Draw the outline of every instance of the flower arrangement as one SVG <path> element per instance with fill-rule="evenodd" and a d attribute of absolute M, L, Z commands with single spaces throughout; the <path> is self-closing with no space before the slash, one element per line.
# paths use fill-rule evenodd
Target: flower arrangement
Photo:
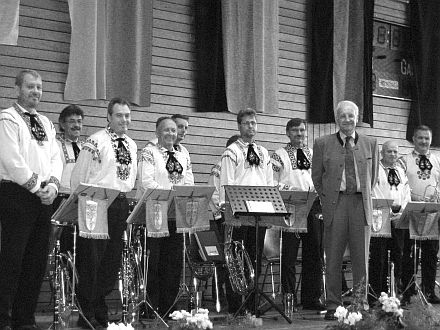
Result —
<path fill-rule="evenodd" d="M 212 329 L 213 325 L 208 316 L 209 312 L 208 309 L 199 308 L 190 313 L 184 310 L 178 311 L 174 311 L 170 316 L 173 320 L 178 321 L 180 329 Z"/>
<path fill-rule="evenodd" d="M 124 323 L 118 323 L 120 324 L 114 323 L 110 323 L 107 328 L 109 330 L 134 330 L 133 326 L 130 324 L 125 325 Z"/>

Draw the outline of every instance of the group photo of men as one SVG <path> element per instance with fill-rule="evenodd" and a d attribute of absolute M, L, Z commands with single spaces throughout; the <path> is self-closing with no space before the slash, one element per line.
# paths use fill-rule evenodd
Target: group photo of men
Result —
<path fill-rule="evenodd" d="M 255 226 L 239 226 L 233 228 L 231 237 L 225 237 L 228 230 L 223 212 L 227 206 L 226 186 L 251 186 L 276 187 L 281 191 L 313 192 L 317 194 L 304 221 L 306 229 L 300 233 L 285 231 L 282 237 L 281 287 L 283 294 L 294 294 L 296 303 L 304 309 L 323 313 L 325 320 L 336 320 L 336 308 L 343 304 L 344 256 L 349 249 L 352 273 L 352 288 L 365 282 L 368 303 L 373 305 L 382 292 L 389 292 L 389 262 L 393 263 L 397 295 L 402 296 L 402 305 L 408 305 L 418 290 L 414 282 L 414 259 L 419 260 L 417 245 L 420 249 L 421 292 L 430 304 L 440 304 L 440 299 L 436 293 L 436 278 L 439 244 L 438 237 L 417 241 L 410 236 L 410 225 L 402 216 L 408 203 L 417 201 L 438 202 L 438 185 L 440 178 L 440 157 L 431 151 L 432 129 L 425 125 L 417 126 L 413 133 L 414 150 L 404 155 L 400 153 L 398 140 L 387 140 L 380 147 L 376 138 L 358 132 L 359 107 L 351 100 L 341 100 L 334 109 L 337 132 L 307 141 L 307 121 L 301 118 L 289 118 L 284 125 L 287 141 L 270 152 L 258 137 L 258 113 L 252 108 L 240 109 L 236 117 L 236 134 L 224 142 L 226 146 L 211 170 L 207 184 L 215 188 L 210 204 L 210 221 L 214 221 L 223 244 L 227 239 L 242 242 L 255 268 L 262 261 L 266 228 L 260 225 L 257 242 Z M 38 299 L 46 271 L 51 238 L 52 215 L 82 183 L 117 191 L 117 196 L 108 207 L 103 233 L 78 236 L 75 243 L 77 278 L 76 296 L 81 310 L 76 326 L 87 329 L 108 328 L 110 312 L 106 299 L 115 287 L 121 269 L 124 236 L 130 211 L 128 195 L 140 200 L 146 190 L 163 189 L 171 191 L 175 185 L 195 186 L 191 156 L 184 144 L 191 118 L 179 113 L 159 117 L 155 124 L 155 137 L 141 147 L 130 136 L 132 103 L 120 96 L 108 100 L 106 118 L 108 124 L 85 138 L 83 131 L 87 118 L 79 105 L 71 104 L 61 109 L 56 125 L 38 110 L 43 93 L 43 77 L 36 71 L 28 69 L 18 72 L 15 81 L 16 101 L 8 108 L 0 111 L 0 214 L 1 236 L 0 263 L 0 330 L 40 330 L 35 318 Z M 176 230 L 176 214 L 170 211 L 167 218 L 168 231 L 166 235 L 145 238 L 149 257 L 146 291 L 150 308 L 141 311 L 144 318 L 168 317 L 177 307 L 175 300 L 181 286 L 184 235 Z M 243 296 L 234 291 L 227 275 L 223 276 L 227 314 L 233 315 L 241 310 L 256 314 L 253 295 L 243 304 Z M 389 218 L 391 229 L 389 237 L 374 236 L 374 199 L 391 200 Z M 73 251 L 74 228 L 63 228 L 60 240 L 62 252 Z M 301 256 L 300 297 L 297 291 L 299 252 Z"/>

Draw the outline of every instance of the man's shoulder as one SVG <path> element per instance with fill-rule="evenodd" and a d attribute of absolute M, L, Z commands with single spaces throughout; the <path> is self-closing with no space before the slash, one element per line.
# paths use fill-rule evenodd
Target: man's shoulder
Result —
<path fill-rule="evenodd" d="M 2 109 L 0 112 L 0 118 L 4 118 L 15 119 L 20 116 L 19 115 L 15 109 L 13 108 L 15 107 L 8 107 L 10 108 Z"/>

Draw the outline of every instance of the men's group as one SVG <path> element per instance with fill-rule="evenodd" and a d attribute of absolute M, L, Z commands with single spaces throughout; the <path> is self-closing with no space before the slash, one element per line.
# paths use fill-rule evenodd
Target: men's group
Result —
<path fill-rule="evenodd" d="M 150 140 L 137 157 L 137 145 L 127 134 L 131 119 L 129 102 L 122 98 L 112 98 L 107 107 L 107 126 L 88 137 L 84 143 L 80 140 L 84 114 L 80 106 L 70 105 L 61 111 L 59 118 L 59 135 L 50 120 L 36 111 L 42 95 L 42 77 L 34 70 L 23 70 L 16 76 L 15 87 L 17 101 L 10 107 L 0 112 L 0 211 L 1 237 L 0 264 L 0 330 L 21 329 L 40 329 L 35 321 L 35 311 L 46 268 L 51 228 L 51 215 L 80 184 L 90 184 L 120 192 L 107 210 L 107 225 L 97 233 L 80 234 L 76 244 L 78 280 L 76 293 L 82 313 L 78 321 L 78 327 L 103 329 L 108 326 L 108 308 L 104 299 L 113 289 L 118 277 L 123 247 L 123 237 L 129 212 L 129 204 L 126 194 L 135 189 L 138 200 L 147 189 L 172 189 L 174 185 L 194 185 L 190 154 L 183 144 L 188 129 L 189 117 L 179 114 L 156 120 L 156 140 Z M 397 141 L 386 141 L 380 152 L 376 139 L 357 133 L 358 107 L 352 101 L 340 101 L 335 110 L 335 119 L 340 131 L 316 139 L 313 150 L 306 145 L 306 121 L 296 118 L 287 121 L 286 132 L 289 142 L 272 153 L 255 141 L 258 130 L 257 115 L 253 109 L 242 109 L 237 116 L 238 134 L 230 138 L 220 159 L 212 168 L 209 183 L 216 188 L 211 201 L 212 219 L 224 230 L 225 185 L 276 186 L 281 190 L 316 192 L 317 196 L 308 214 L 304 233 L 283 232 L 282 249 L 282 292 L 296 294 L 296 266 L 300 243 L 302 247 L 301 303 L 304 309 L 326 310 L 325 319 L 333 320 L 335 309 L 341 304 L 343 256 L 348 246 L 352 264 L 353 286 L 369 278 L 370 303 L 383 291 L 388 291 L 388 249 L 393 263 L 398 292 L 402 294 L 404 303 L 408 303 L 415 292 L 413 277 L 414 271 L 414 240 L 410 238 L 408 221 L 401 221 L 402 213 L 409 201 L 437 201 L 437 187 L 440 175 L 440 158 L 430 151 L 432 132 L 428 126 L 418 126 L 413 133 L 414 151 L 401 157 Z M 168 214 L 168 231 L 164 237 L 146 237 L 149 254 L 147 290 L 149 301 L 160 316 L 172 311 L 179 288 L 182 266 L 183 234 L 177 233 L 175 214 Z M 421 255 L 422 290 L 429 302 L 440 303 L 435 291 L 438 238 L 420 241 Z M 391 237 L 370 237 L 375 211 L 373 205 L 374 199 L 392 200 Z M 255 242 L 255 226 L 234 227 L 231 239 L 242 241 L 253 262 L 262 256 L 264 239 Z M 243 298 L 234 291 L 226 279 L 225 286 L 229 313 L 238 312 Z M 61 239 L 61 251 L 72 250 L 72 231 L 64 230 Z M 249 298 L 245 307 L 253 313 L 254 302 Z M 322 270 L 325 265 L 326 282 L 323 288 Z M 266 228 L 260 227 L 260 237 L 264 237 Z M 321 300 L 325 288 L 327 300 Z"/>

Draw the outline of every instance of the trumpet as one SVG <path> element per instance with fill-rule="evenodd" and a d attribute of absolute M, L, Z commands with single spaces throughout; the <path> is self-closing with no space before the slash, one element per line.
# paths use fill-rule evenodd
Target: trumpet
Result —
<path fill-rule="evenodd" d="M 229 278 L 233 291 L 239 294 L 244 295 L 250 292 L 255 287 L 255 272 L 249 256 L 245 248 L 241 242 L 236 241 L 232 241 L 232 227 L 228 231 L 228 240 L 225 244 L 224 250 L 226 263 L 229 273 Z"/>

